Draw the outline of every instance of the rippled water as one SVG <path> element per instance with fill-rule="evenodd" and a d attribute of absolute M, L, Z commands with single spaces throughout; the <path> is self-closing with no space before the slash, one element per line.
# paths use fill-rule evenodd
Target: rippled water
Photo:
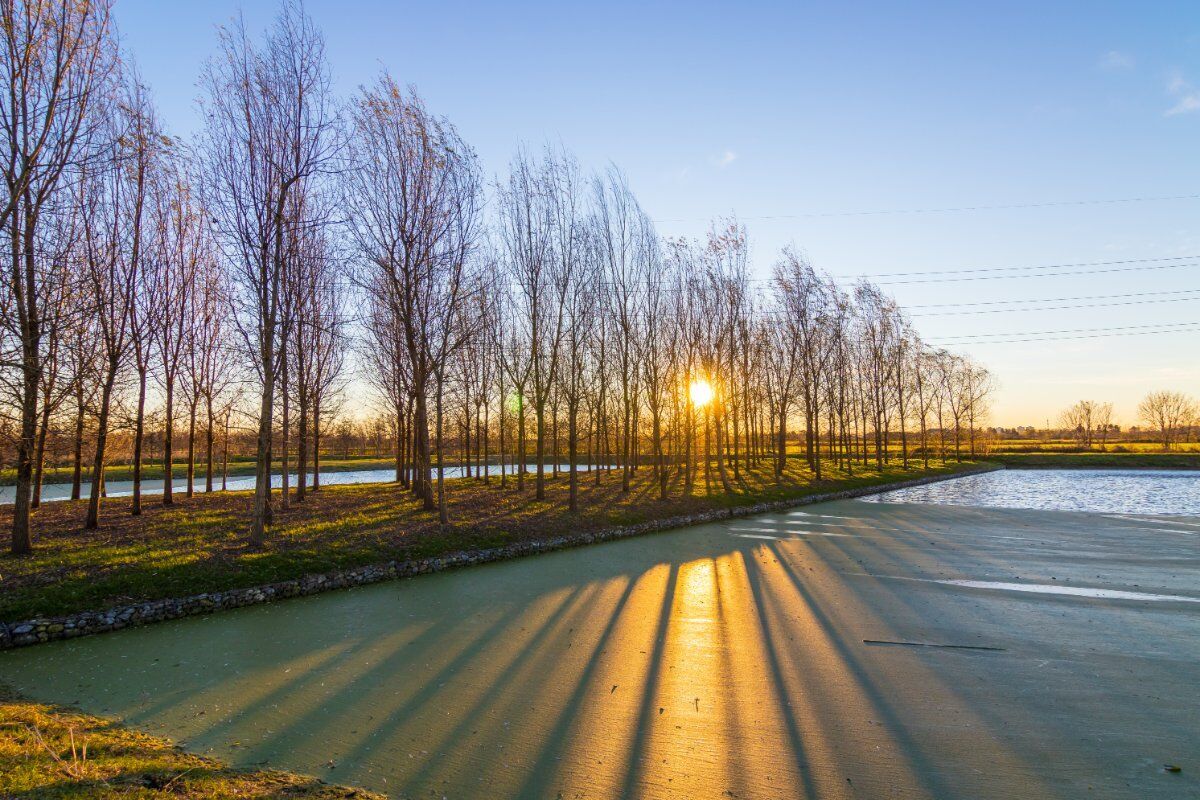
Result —
<path fill-rule="evenodd" d="M 1130 514 L 1179 515 L 1200 515 L 1200 471 L 1162 470 L 1000 470 L 941 482 L 891 491 L 863 498 L 867 502 L 926 503 L 997 508 L 1012 508 Z"/>

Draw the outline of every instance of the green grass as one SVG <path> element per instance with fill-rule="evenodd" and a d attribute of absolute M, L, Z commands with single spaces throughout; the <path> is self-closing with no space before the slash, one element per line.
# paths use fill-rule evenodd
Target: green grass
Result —
<path fill-rule="evenodd" d="M 1001 464 L 1008 468 L 1019 469 L 1062 469 L 1095 468 L 1152 469 L 1200 469 L 1200 452 L 1143 452 L 1120 452 L 1056 453 L 1035 452 L 1027 453 L 992 453 L 985 456 L 986 461 Z"/>
<path fill-rule="evenodd" d="M 1109 452 L 1122 453 L 1163 454 L 1161 442 L 1139 441 L 1108 440 L 1102 447 L 1097 438 L 1091 448 L 1085 448 L 1077 440 L 1001 439 L 990 442 L 990 451 L 997 454 L 1042 453 L 1073 453 L 1080 454 Z M 1172 445 L 1172 452 L 1200 454 L 1200 442 L 1181 442 Z"/>
<path fill-rule="evenodd" d="M 852 477 L 828 469 L 826 479 L 816 482 L 799 459 L 790 459 L 784 482 L 777 486 L 765 466 L 743 474 L 735 494 L 706 494 L 701 476 L 691 497 L 684 497 L 677 479 L 666 502 L 657 499 L 657 485 L 649 468 L 640 468 L 628 495 L 620 491 L 620 474 L 605 474 L 599 487 L 585 474 L 581 476 L 581 514 L 566 513 L 567 479 L 549 480 L 546 500 L 534 500 L 531 475 L 525 493 L 506 488 L 470 480 L 450 481 L 448 496 L 452 525 L 444 528 L 403 490 L 392 485 L 330 486 L 290 511 L 279 513 L 265 550 L 247 549 L 250 493 L 223 493 L 180 500 L 171 509 L 151 502 L 140 517 L 129 517 L 127 502 L 117 497 L 104 502 L 102 530 L 92 533 L 82 531 L 83 502 L 46 504 L 35 516 L 35 553 L 27 557 L 0 556 L 0 621 L 53 616 L 142 601 L 265 584 L 317 573 L 398 559 L 431 557 L 459 551 L 482 549 L 702 511 L 890 483 L 931 474 L 947 474 L 974 466 L 967 464 L 904 471 L 896 463 L 880 471 L 856 468 Z"/>
<path fill-rule="evenodd" d="M 61 798 L 94 798 L 101 800 L 173 797 L 194 800 L 222 800 L 226 798 L 301 798 L 305 800 L 331 800 L 336 797 L 381 800 L 382 795 L 325 784 L 316 778 L 272 770 L 237 770 L 211 759 L 188 754 L 166 740 L 132 731 L 114 722 L 63 708 L 29 702 L 0 690 L 0 797 L 45 800 Z"/>

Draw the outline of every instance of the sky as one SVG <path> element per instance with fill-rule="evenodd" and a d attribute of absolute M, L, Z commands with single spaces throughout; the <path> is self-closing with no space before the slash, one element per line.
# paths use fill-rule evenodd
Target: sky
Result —
<path fill-rule="evenodd" d="M 449 118 L 477 151 L 488 176 L 502 173 L 518 144 L 562 143 L 590 168 L 618 165 L 664 236 L 702 236 L 714 217 L 736 215 L 750 231 L 755 276 L 764 280 L 782 248 L 790 244 L 849 286 L 859 275 L 870 275 L 909 310 L 926 340 L 972 355 L 991 369 L 998 379 L 992 421 L 1004 426 L 1053 424 L 1061 410 L 1080 398 L 1112 402 L 1121 425 L 1138 424 L 1136 405 L 1149 390 L 1169 388 L 1200 396 L 1200 323 L 1200 266 L 1200 4 L 1193 2 L 658 3 L 386 2 L 382 0 L 307 0 L 306 9 L 323 31 L 338 93 L 347 97 L 385 68 L 421 93 L 430 109 Z M 278 9 L 275 0 L 117 0 L 116 15 L 124 46 L 136 61 L 170 131 L 187 137 L 199 128 L 197 76 L 216 46 L 216 27 L 241 12 L 252 32 L 265 29 Z"/>

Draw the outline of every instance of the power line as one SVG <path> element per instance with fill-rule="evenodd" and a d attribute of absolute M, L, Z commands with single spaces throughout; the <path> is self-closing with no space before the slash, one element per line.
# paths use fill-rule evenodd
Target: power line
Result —
<path fill-rule="evenodd" d="M 1107 338 L 1116 336 L 1145 335 L 1167 333 L 1185 333 L 1200 331 L 1200 322 L 1173 323 L 1097 328 L 1073 329 L 1054 331 L 1032 331 L 1023 333 L 964 335 L 952 338 L 931 340 L 941 345 L 958 346 L 988 344 L 1004 344 L 1028 342 L 1042 342 L 1081 339 Z"/>
<path fill-rule="evenodd" d="M 967 342 L 939 341 L 932 342 L 942 347 L 955 347 L 985 345 L 1004 345 L 1018 343 L 1031 343 L 1099 339 L 1119 337 L 1137 336 L 1200 332 L 1200 326 L 1193 328 L 1187 328 L 1163 330 L 1070 336 L 984 341 Z"/>
<path fill-rule="evenodd" d="M 979 309 L 959 311 L 930 312 L 911 314 L 912 317 L 954 316 L 1011 313 L 1050 311 L 1095 308 L 1106 308 L 1153 304 L 1188 302 L 1194 302 L 1200 300 L 1200 296 L 1183 297 L 1096 303 L 1074 304 L 1051 306 L 986 309 Z"/>
<path fill-rule="evenodd" d="M 1146 196 L 1110 199 L 1077 200 L 943 207 L 821 212 L 811 212 L 791 214 L 734 217 L 738 221 L 765 221 L 843 217 L 898 215 L 940 213 L 956 213 L 972 211 L 1007 210 L 1074 206 L 1106 205 L 1145 202 L 1188 200 L 1200 199 L 1200 194 L 1166 196 Z M 671 223 L 705 221 L 710 218 L 695 218 L 655 219 L 655 223 Z"/>
<path fill-rule="evenodd" d="M 1116 261 L 1076 262 L 1058 264 L 909 272 L 883 273 L 836 274 L 828 277 L 840 280 L 896 276 L 921 275 L 937 275 L 962 276 L 903 281 L 879 281 L 879 285 L 893 285 L 1015 278 L 1071 276 L 1077 275 L 1169 269 L 1200 265 L 1200 255 L 1120 260 Z M 1123 265 L 1138 264 L 1142 266 L 1129 267 L 1125 266 L 1110 269 L 1046 272 L 1039 274 L 1017 275 L 976 275 L 983 272 L 1018 271 L 1024 272 L 1054 270 L 1072 267 Z M 748 276 L 745 280 L 749 283 L 771 283 L 775 278 L 760 276 Z M 641 280 L 627 291 L 633 293 L 644 291 Z M 673 282 L 664 280 L 653 280 L 657 286 L 665 286 Z M 613 281 L 603 280 L 597 284 L 610 287 L 616 285 Z M 671 286 L 663 291 L 680 291 Z M 1180 263 L 1162 263 L 1158 262 L 1184 262 Z"/>
<path fill-rule="evenodd" d="M 1187 294 L 1200 292 L 1200 289 L 1184 289 L 1134 293 L 1125 293 L 1102 295 L 1093 295 L 1045 298 L 1027 298 L 1008 300 L 979 301 L 960 303 L 914 304 L 906 304 L 906 308 L 932 308 L 965 307 L 1004 305 L 1023 303 L 1063 302 L 1086 300 L 1103 300 L 1127 298 Z"/>
<path fill-rule="evenodd" d="M 1107 327 L 1047 330 L 1041 331 L 1023 331 L 1021 335 L 1044 335 L 1101 332 L 1140 329 L 1146 328 L 1188 325 L 1198 325 L 1200 322 L 1188 321 L 1175 323 L 1155 323 L 1138 325 Z M 1011 335 L 1013 334 L 966 334 L 955 337 L 957 339 L 977 339 Z"/>
<path fill-rule="evenodd" d="M 1078 262 L 1069 262 L 1054 264 L 939 270 L 912 271 L 881 273 L 864 273 L 840 275 L 835 277 L 851 278 L 900 277 L 935 275 L 955 275 L 997 272 L 1020 271 L 1047 270 L 1095 266 L 1106 266 L 1183 261 L 1189 261 L 1200 258 L 1200 255 L 1185 255 L 1187 256 L 1142 258 L 1102 261 Z"/>
<path fill-rule="evenodd" d="M 1190 263 L 1152 264 L 1134 267 L 1117 267 L 1106 269 L 1078 270 L 1011 275 L 972 275 L 964 277 L 954 277 L 893 281 L 878 281 L 879 285 L 887 286 L 921 284 L 946 283 L 973 281 L 1014 279 L 1059 277 L 1162 270 L 1196 266 L 1198 262 L 1188 262 Z"/>

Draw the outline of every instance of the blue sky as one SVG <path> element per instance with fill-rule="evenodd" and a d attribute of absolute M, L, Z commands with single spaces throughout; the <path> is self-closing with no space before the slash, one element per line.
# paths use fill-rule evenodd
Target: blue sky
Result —
<path fill-rule="evenodd" d="M 737 213 L 750 229 L 757 272 L 766 275 L 781 246 L 794 242 L 820 267 L 839 275 L 1126 261 L 1125 271 L 1051 277 L 890 285 L 889 290 L 915 313 L 987 309 L 915 308 L 935 304 L 1198 290 L 1195 301 L 1169 295 L 1135 298 L 1173 301 L 1100 308 L 919 317 L 919 327 L 930 340 L 962 341 L 961 336 L 1019 338 L 1028 332 L 1105 328 L 1197 321 L 1200 263 L 1141 261 L 1200 254 L 1200 199 L 944 212 L 839 215 L 844 212 L 951 208 L 1200 195 L 1200 5 L 1190 2 L 962 3 L 604 3 L 413 3 L 376 0 L 308 0 L 307 9 L 324 31 L 338 90 L 347 95 L 385 65 L 399 81 L 416 85 L 432 109 L 449 117 L 475 146 L 488 173 L 501 172 L 518 142 L 562 141 L 587 165 L 618 164 L 665 235 L 701 235 L 714 215 Z M 1200 396 L 1200 331 L 958 346 L 991 366 L 1001 382 L 993 419 L 1000 424 L 1042 424 L 1075 399 L 1111 400 L 1122 424 L 1136 423 L 1136 401 L 1151 388 L 1178 388 Z M 117 0 L 117 22 L 171 130 L 186 135 L 197 127 L 196 77 L 215 45 L 215 26 L 243 10 L 252 31 L 266 27 L 277 8 L 274 0 L 207 0 L 201 3 Z"/>

